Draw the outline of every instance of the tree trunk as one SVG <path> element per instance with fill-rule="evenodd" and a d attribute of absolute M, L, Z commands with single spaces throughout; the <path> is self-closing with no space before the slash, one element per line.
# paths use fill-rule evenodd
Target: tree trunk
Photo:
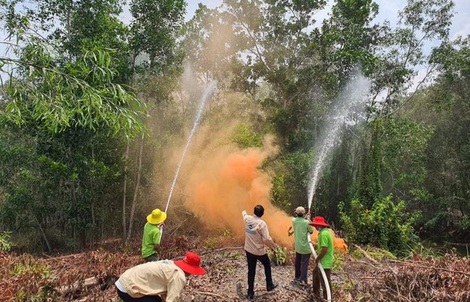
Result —
<path fill-rule="evenodd" d="M 52 250 L 50 244 L 44 231 L 41 225 L 41 224 L 37 218 L 31 213 L 30 215 L 35 218 L 37 224 L 43 238 L 44 242 L 45 242 L 48 249 L 48 252 L 51 252 Z"/>
<path fill-rule="evenodd" d="M 126 206 L 127 186 L 127 180 L 128 168 L 129 148 L 129 139 L 127 139 L 126 144 L 125 159 L 124 157 L 125 162 L 124 171 L 123 195 L 122 204 L 122 224 L 123 230 L 122 237 L 124 241 L 126 240 L 127 236 L 127 232 L 126 211 Z"/>
<path fill-rule="evenodd" d="M 129 220 L 129 224 L 128 231 L 125 243 L 126 245 L 130 239 L 132 232 L 132 228 L 134 217 L 137 200 L 140 183 L 142 166 L 142 162 L 144 143 L 144 135 L 142 135 L 141 142 L 141 144 L 139 154 L 138 167 L 137 176 L 133 197 L 131 209 Z"/>

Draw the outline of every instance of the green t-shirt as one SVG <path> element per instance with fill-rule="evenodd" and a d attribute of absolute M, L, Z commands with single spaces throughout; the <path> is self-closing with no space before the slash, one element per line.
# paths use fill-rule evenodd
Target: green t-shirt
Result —
<path fill-rule="evenodd" d="M 328 228 L 323 228 L 319 233 L 318 237 L 318 241 L 317 254 L 319 255 L 322 249 L 322 247 L 327 247 L 327 251 L 326 253 L 320 261 L 321 264 L 324 269 L 331 269 L 333 266 L 334 258 L 333 254 L 334 250 L 333 245 L 333 237 L 330 229 Z"/>
<path fill-rule="evenodd" d="M 156 253 L 154 246 L 157 244 L 160 244 L 161 236 L 160 228 L 156 225 L 151 224 L 147 222 L 144 227 L 143 233 L 142 246 L 142 254 L 143 258 L 145 258 L 152 255 Z"/>
<path fill-rule="evenodd" d="M 302 217 L 294 217 L 292 221 L 294 231 L 295 251 L 300 254 L 310 254 L 311 252 L 308 240 L 307 234 L 312 234 L 313 230 L 312 226 L 309 225 L 309 221 Z"/>

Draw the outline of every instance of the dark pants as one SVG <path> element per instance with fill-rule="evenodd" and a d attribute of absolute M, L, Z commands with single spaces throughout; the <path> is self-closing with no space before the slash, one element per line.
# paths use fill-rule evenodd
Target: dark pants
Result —
<path fill-rule="evenodd" d="M 266 281 L 266 288 L 272 287 L 274 285 L 272 280 L 270 259 L 267 254 L 261 255 L 262 256 L 254 255 L 246 251 L 245 250 L 247 259 L 248 267 L 248 294 L 254 294 L 254 283 L 256 271 L 256 265 L 258 260 L 263 264 L 265 273 Z"/>
<path fill-rule="evenodd" d="M 313 280 L 312 278 L 313 286 L 313 292 L 314 296 L 319 297 L 320 297 L 320 284 L 323 291 L 323 299 L 327 300 L 326 284 L 325 286 L 324 281 L 320 271 L 318 267 L 316 267 L 313 271 Z M 331 299 L 333 295 L 332 293 L 331 280 L 330 278 L 331 274 L 331 269 L 324 269 L 330 289 Z"/>
<path fill-rule="evenodd" d="M 145 258 L 143 258 L 145 262 L 157 261 L 159 260 L 159 256 L 158 253 L 155 253 Z"/>
<path fill-rule="evenodd" d="M 117 288 L 116 288 L 119 298 L 125 302 L 162 302 L 163 300 L 158 296 L 144 296 L 140 298 L 134 298 L 129 295 L 128 294 L 121 291 Z"/>
<path fill-rule="evenodd" d="M 310 253 L 308 254 L 301 254 L 296 252 L 295 263 L 295 279 L 299 281 L 307 283 L 307 276 L 310 257 Z"/>

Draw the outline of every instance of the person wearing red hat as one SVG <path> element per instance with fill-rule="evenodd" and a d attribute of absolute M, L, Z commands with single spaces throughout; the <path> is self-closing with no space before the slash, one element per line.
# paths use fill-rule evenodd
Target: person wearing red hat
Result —
<path fill-rule="evenodd" d="M 145 262 L 154 261 L 159 260 L 159 256 L 161 236 L 161 228 L 163 224 L 167 217 L 167 214 L 159 209 L 154 209 L 151 214 L 148 215 L 146 224 L 144 226 L 142 244 L 142 256 Z"/>
<path fill-rule="evenodd" d="M 315 260 L 315 267 L 313 273 L 313 293 L 316 297 L 320 297 L 320 284 L 323 290 L 323 298 L 327 300 L 326 286 L 321 275 L 320 271 L 318 267 L 318 263 L 320 263 L 326 275 L 329 286 L 331 293 L 331 270 L 333 266 L 334 258 L 333 236 L 331 232 L 330 227 L 326 222 L 324 218 L 320 216 L 316 216 L 310 224 L 316 228 L 318 232 L 317 257 Z"/>
<path fill-rule="evenodd" d="M 163 301 L 170 302 L 175 302 L 180 301 L 181 293 L 186 283 L 186 277 L 190 275 L 202 275 L 206 273 L 205 269 L 201 267 L 201 262 L 200 257 L 196 254 L 188 251 L 182 260 L 164 260 L 148 262 L 132 267 L 124 272 L 115 283 L 116 288 L 119 298 L 125 302 L 159 302 Z"/>

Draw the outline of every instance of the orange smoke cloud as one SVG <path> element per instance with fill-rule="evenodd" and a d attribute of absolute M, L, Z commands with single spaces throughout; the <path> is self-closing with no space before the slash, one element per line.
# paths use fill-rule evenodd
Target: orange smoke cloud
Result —
<path fill-rule="evenodd" d="M 240 151 L 231 151 L 220 152 L 205 160 L 202 166 L 197 168 L 196 172 L 192 171 L 189 182 L 186 187 L 186 200 L 185 204 L 206 226 L 216 229 L 230 229 L 235 235 L 244 236 L 244 226 L 241 213 L 244 209 L 251 214 L 255 205 L 260 204 L 266 209 L 263 218 L 267 224 L 273 239 L 278 243 L 285 246 L 291 246 L 294 240 L 288 237 L 287 233 L 291 223 L 291 219 L 287 214 L 273 206 L 270 201 L 271 183 L 270 176 L 258 169 L 262 162 L 267 157 L 268 152 L 254 148 Z"/>
<path fill-rule="evenodd" d="M 276 243 L 289 248 L 293 248 L 293 237 L 288 237 L 288 230 L 292 223 L 292 217 L 275 207 L 270 201 L 270 194 L 272 186 L 270 177 L 258 168 L 269 153 L 260 149 L 253 148 L 245 150 L 231 151 L 227 150 L 218 152 L 206 160 L 192 172 L 188 183 L 185 188 L 186 196 L 185 206 L 191 210 L 206 226 L 215 230 L 229 229 L 238 237 L 244 236 L 245 230 L 241 213 L 244 209 L 251 215 L 256 204 L 261 204 L 266 209 L 263 218 L 266 222 L 271 235 Z M 334 238 L 335 249 L 345 250 L 346 246 L 342 238 Z M 318 235 L 315 229 L 312 238 L 316 242 Z"/>

